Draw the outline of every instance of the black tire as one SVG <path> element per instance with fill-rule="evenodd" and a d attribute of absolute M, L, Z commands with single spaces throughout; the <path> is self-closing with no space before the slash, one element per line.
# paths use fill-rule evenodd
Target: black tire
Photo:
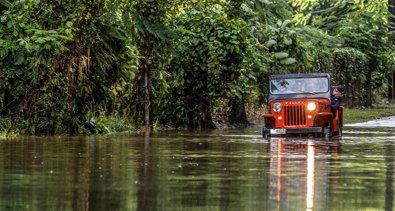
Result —
<path fill-rule="evenodd" d="M 268 124 L 267 124 L 263 126 L 262 129 L 262 136 L 265 140 L 266 139 L 270 138 L 270 130 L 271 126 Z"/>

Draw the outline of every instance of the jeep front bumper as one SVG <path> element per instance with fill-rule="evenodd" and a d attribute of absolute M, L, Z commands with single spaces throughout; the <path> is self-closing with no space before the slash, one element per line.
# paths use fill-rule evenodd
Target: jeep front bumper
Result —
<path fill-rule="evenodd" d="M 284 128 L 270 129 L 270 135 L 278 135 L 295 134 L 301 134 L 318 133 L 322 133 L 323 131 L 324 130 L 320 127 L 312 127 L 308 128 Z"/>

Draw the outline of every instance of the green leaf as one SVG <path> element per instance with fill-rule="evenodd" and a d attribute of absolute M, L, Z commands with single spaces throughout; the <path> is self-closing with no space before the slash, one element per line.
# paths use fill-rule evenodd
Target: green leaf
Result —
<path fill-rule="evenodd" d="M 245 3 L 244 2 L 241 6 L 241 9 L 250 14 L 253 14 L 254 11 Z"/>
<path fill-rule="evenodd" d="M 281 20 L 277 20 L 277 26 L 280 27 L 282 26 L 283 22 Z"/>
<path fill-rule="evenodd" d="M 236 53 L 240 53 L 240 49 L 239 46 L 235 46 L 235 49 Z"/>
<path fill-rule="evenodd" d="M 265 4 L 268 5 L 269 5 L 273 3 L 269 0 L 259 0 L 260 2 Z"/>
<path fill-rule="evenodd" d="M 22 56 L 18 56 L 14 64 L 17 65 L 18 65 L 22 64 L 25 60 L 24 56 L 20 55 Z"/>
<path fill-rule="evenodd" d="M 40 37 L 36 39 L 37 42 L 41 44 L 44 43 L 45 43 L 45 39 L 41 37 Z"/>
<path fill-rule="evenodd" d="M 294 58 L 287 58 L 282 60 L 281 59 L 280 63 L 286 65 L 290 65 L 295 63 L 296 61 L 296 59 Z"/>
<path fill-rule="evenodd" d="M 290 20 L 286 20 L 282 23 L 281 28 L 284 28 L 287 27 L 290 23 L 291 25 L 291 21 Z"/>
<path fill-rule="evenodd" d="M 290 55 L 288 53 L 284 52 L 276 52 L 278 53 L 274 53 L 274 57 L 278 59 L 281 59 L 286 58 Z"/>
<path fill-rule="evenodd" d="M 284 39 L 284 44 L 289 45 L 291 45 L 293 43 L 291 39 L 285 38 Z"/>
<path fill-rule="evenodd" d="M 274 40 L 270 40 L 266 42 L 265 41 L 265 46 L 269 48 L 270 47 L 278 43 Z"/>

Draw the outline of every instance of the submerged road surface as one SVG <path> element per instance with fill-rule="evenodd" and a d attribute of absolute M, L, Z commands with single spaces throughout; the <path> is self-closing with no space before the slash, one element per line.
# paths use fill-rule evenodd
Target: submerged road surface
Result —
<path fill-rule="evenodd" d="M 344 126 L 357 127 L 375 128 L 382 127 L 395 128 L 395 116 L 389 116 L 391 117 L 380 118 L 382 119 L 372 120 L 367 122 L 351 124 L 347 124 Z"/>
<path fill-rule="evenodd" d="M 394 186 L 395 128 L 390 127 L 377 128 L 345 127 L 342 139 L 262 139 L 259 126 L 242 130 L 180 131 L 164 131 L 155 133 L 150 137 L 132 134 L 118 134 L 109 136 L 53 137 L 21 137 L 7 140 L 0 140 L 0 210 L 17 211 L 57 211 L 80 210 L 89 211 L 128 210 L 193 211 L 210 210 L 242 211 L 319 210 L 331 211 L 354 210 L 394 210 Z"/>

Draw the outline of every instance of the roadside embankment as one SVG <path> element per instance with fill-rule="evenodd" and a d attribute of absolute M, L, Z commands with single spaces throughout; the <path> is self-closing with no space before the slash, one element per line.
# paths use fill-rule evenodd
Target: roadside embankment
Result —
<path fill-rule="evenodd" d="M 365 127 L 372 128 L 383 127 L 390 128 L 394 127 L 395 129 L 395 116 L 391 116 L 389 117 L 385 117 L 380 119 L 372 120 L 365 122 L 349 124 L 345 124 L 345 126 L 358 127 Z"/>
<path fill-rule="evenodd" d="M 385 105 L 381 105 L 371 108 L 364 109 L 356 108 L 344 108 L 344 120 L 345 126 L 354 125 L 352 124 L 361 123 L 365 123 L 369 122 L 369 124 L 381 124 L 385 125 L 390 124 L 392 119 L 394 124 L 391 125 L 395 125 L 395 119 L 389 118 L 395 116 L 395 104 L 383 104 Z"/>

